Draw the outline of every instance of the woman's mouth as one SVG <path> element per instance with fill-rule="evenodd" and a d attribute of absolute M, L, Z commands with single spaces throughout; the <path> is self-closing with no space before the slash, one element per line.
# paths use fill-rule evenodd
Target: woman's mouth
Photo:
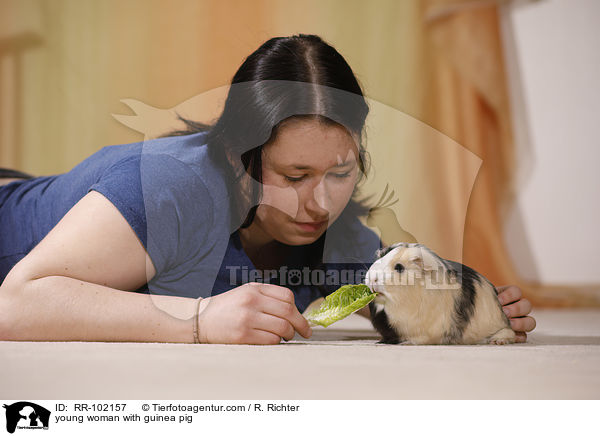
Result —
<path fill-rule="evenodd" d="M 329 221 L 325 220 L 324 221 L 316 222 L 294 222 L 299 229 L 305 232 L 312 233 L 316 232 L 323 228 L 327 223 Z"/>

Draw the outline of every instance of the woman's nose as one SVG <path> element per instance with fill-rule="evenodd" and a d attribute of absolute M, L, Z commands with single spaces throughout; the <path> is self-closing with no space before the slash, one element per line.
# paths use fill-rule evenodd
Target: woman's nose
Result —
<path fill-rule="evenodd" d="M 312 192 L 309 196 L 309 198 L 306 204 L 307 209 L 323 219 L 326 219 L 329 213 L 329 209 L 330 203 L 328 194 L 325 185 L 323 178 L 316 187 L 315 186 Z"/>

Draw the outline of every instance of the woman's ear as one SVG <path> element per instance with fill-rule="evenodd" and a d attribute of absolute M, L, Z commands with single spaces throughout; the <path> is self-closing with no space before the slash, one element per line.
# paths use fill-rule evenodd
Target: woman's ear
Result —
<path fill-rule="evenodd" d="M 238 166 L 242 159 L 236 158 L 231 154 L 229 149 L 226 149 L 225 152 L 226 157 L 231 167 L 236 168 L 236 166 Z"/>

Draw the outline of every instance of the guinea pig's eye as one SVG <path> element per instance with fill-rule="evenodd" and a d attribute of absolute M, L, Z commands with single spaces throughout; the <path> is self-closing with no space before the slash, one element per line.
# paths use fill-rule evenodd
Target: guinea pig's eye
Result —
<path fill-rule="evenodd" d="M 404 266 L 402 264 L 398 263 L 396 264 L 395 264 L 394 268 L 398 273 L 402 273 L 404 270 Z"/>

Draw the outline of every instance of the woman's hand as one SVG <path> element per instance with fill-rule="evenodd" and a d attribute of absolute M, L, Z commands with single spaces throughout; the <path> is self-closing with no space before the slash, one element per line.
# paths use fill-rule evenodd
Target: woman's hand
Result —
<path fill-rule="evenodd" d="M 218 295 L 203 300 L 200 304 L 198 322 L 200 343 L 271 344 L 279 344 L 281 339 L 290 340 L 294 337 L 296 331 L 306 338 L 311 337 L 312 331 L 307 321 L 298 311 L 295 305 L 293 293 L 287 288 L 275 285 L 258 283 L 248 283 Z"/>
<path fill-rule="evenodd" d="M 531 312 L 532 306 L 528 300 L 522 297 L 522 292 L 519 287 L 512 285 L 497 287 L 499 301 L 503 307 L 503 310 L 509 319 L 511 324 L 511 328 L 516 332 L 516 342 L 526 342 L 527 336 L 526 332 L 532 331 L 536 325 L 535 319 L 527 315 Z"/>

